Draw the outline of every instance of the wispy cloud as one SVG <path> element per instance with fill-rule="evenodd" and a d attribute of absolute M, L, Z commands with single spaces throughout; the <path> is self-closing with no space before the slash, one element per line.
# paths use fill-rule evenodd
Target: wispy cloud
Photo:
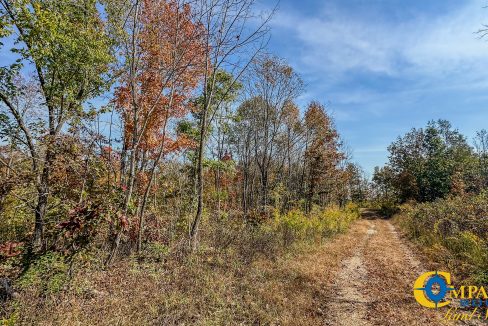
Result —
<path fill-rule="evenodd" d="M 350 13 L 340 8 L 328 6 L 313 17 L 303 16 L 294 12 L 279 12 L 273 24 L 281 29 L 288 29 L 302 44 L 299 51 L 303 67 L 336 75 L 340 75 L 355 70 L 395 76 L 399 74 L 437 76 L 453 73 L 478 72 L 480 64 L 488 67 L 488 45 L 475 34 L 486 20 L 486 12 L 479 1 L 468 1 L 458 10 L 435 17 L 427 17 L 420 14 L 401 22 L 389 21 L 377 16 L 377 20 L 369 16 L 361 17 Z"/>

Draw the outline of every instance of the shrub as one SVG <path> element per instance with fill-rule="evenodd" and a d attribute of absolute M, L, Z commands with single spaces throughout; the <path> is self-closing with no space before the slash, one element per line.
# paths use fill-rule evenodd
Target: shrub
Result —
<path fill-rule="evenodd" d="M 414 206 L 408 205 L 403 206 L 398 222 L 408 236 L 431 252 L 434 260 L 443 263 L 461 280 L 480 283 L 487 280 L 488 260 L 488 197 L 486 193 L 476 196 L 465 196 L 438 200 L 434 202 L 419 204 Z"/>
<path fill-rule="evenodd" d="M 346 230 L 351 222 L 359 217 L 359 208 L 353 204 L 348 204 L 343 210 L 336 207 L 332 207 L 321 209 L 314 207 L 308 215 L 297 209 L 292 210 L 285 214 L 280 214 L 276 211 L 271 222 L 271 227 L 282 235 L 283 246 L 287 246 L 298 240 L 310 242 L 320 242 L 321 239 Z"/>
<path fill-rule="evenodd" d="M 39 291 L 38 295 L 45 295 L 58 293 L 66 286 L 69 279 L 68 271 L 70 266 L 66 262 L 65 256 L 57 253 L 49 252 L 38 259 L 34 262 L 19 280 L 18 284 L 23 290 L 32 289 Z"/>
<path fill-rule="evenodd" d="M 398 207 L 394 202 L 390 201 L 385 201 L 387 202 L 382 202 L 379 209 L 379 213 L 380 215 L 385 217 L 386 218 L 391 218 L 391 217 L 399 212 L 399 208 Z"/>

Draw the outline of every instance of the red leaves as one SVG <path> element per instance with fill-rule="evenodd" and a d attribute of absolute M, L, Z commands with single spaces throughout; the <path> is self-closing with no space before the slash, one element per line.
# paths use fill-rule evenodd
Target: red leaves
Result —
<path fill-rule="evenodd" d="M 58 228 L 68 230 L 68 234 L 72 232 L 81 228 L 82 224 L 82 223 L 79 218 L 75 217 L 67 221 L 62 222 L 57 225 Z"/>
<path fill-rule="evenodd" d="M 194 22 L 192 10 L 189 4 L 181 6 L 178 0 L 147 0 L 143 2 L 140 23 L 142 27 L 137 40 L 137 47 L 140 58 L 135 75 L 127 71 L 115 93 L 115 103 L 118 110 L 122 112 L 124 122 L 126 146 L 130 149 L 133 145 L 133 132 L 137 133 L 136 137 L 141 139 L 137 147 L 150 150 L 158 147 L 162 141 L 169 142 L 166 129 L 168 125 L 168 120 L 185 116 L 188 112 L 188 100 L 200 81 L 204 71 L 206 44 L 204 40 L 205 31 L 202 26 Z"/>
<path fill-rule="evenodd" d="M 232 160 L 232 155 L 233 154 L 226 152 L 221 159 L 221 161 L 228 161 Z"/>
<path fill-rule="evenodd" d="M 65 237 L 70 237 L 80 232 L 84 229 L 100 215 L 99 209 L 97 207 L 93 208 L 88 206 L 79 206 L 75 208 L 70 210 L 68 214 L 69 219 L 58 224 L 57 228 L 63 230 Z"/>
<path fill-rule="evenodd" d="M 185 135 L 181 135 L 176 139 L 177 140 L 168 145 L 168 151 L 170 152 L 179 151 L 188 148 L 196 148 L 197 144 L 194 140 L 190 138 Z"/>
<path fill-rule="evenodd" d="M 22 253 L 22 249 L 21 249 L 24 243 L 22 242 L 18 242 L 10 241 L 0 245 L 0 256 L 6 257 L 7 258 L 14 257 L 21 254 Z"/>
<path fill-rule="evenodd" d="M 120 214 L 119 215 L 119 224 L 122 230 L 127 231 L 129 227 L 129 221 L 126 215 Z"/>

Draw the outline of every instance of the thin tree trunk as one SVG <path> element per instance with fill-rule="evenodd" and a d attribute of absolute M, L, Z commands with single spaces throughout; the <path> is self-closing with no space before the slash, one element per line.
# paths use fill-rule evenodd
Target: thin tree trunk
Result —
<path fill-rule="evenodd" d="M 126 183 L 128 187 L 124 201 L 122 218 L 127 218 L 128 209 L 131 198 L 134 185 L 136 159 L 136 155 L 138 148 L 138 108 L 136 96 L 137 95 L 136 86 L 136 75 L 137 41 L 137 25 L 139 14 L 139 0 L 136 0 L 134 7 L 134 12 L 133 29 L 131 41 L 131 50 L 130 75 L 131 81 L 130 79 L 132 97 L 133 119 L 133 125 L 134 129 L 132 133 L 129 173 L 128 179 Z M 113 242 L 111 251 L 106 261 L 106 265 L 110 265 L 115 257 L 118 250 L 123 231 L 123 227 L 120 227 Z"/>
<path fill-rule="evenodd" d="M 205 107 L 203 111 L 200 130 L 200 137 L 198 150 L 197 165 L 197 186 L 197 209 L 196 214 L 191 227 L 190 233 L 190 237 L 193 247 L 195 247 L 197 242 L 196 240 L 196 236 L 198 232 L 198 226 L 200 222 L 202 214 L 203 208 L 203 154 L 205 139 L 206 124 L 207 114 L 207 108 Z"/>
<path fill-rule="evenodd" d="M 166 115 L 166 120 L 164 124 L 163 132 L 163 136 L 158 154 L 150 173 L 150 178 L 146 187 L 144 193 L 139 213 L 139 226 L 137 244 L 137 252 L 139 253 L 141 249 L 142 245 L 142 237 L 144 225 L 144 215 L 148 197 L 152 182 L 153 182 L 157 166 L 164 155 L 164 148 L 166 132 L 166 126 L 168 117 Z"/>
<path fill-rule="evenodd" d="M 45 161 L 42 172 L 39 182 L 38 189 L 38 198 L 36 207 L 35 212 L 35 225 L 33 239 L 32 243 L 34 251 L 38 251 L 42 249 L 43 245 L 44 237 L 44 224 L 48 201 L 49 191 L 49 181 L 51 166 L 54 160 L 55 156 L 50 143 L 46 151 Z"/>
<path fill-rule="evenodd" d="M 135 159 L 136 157 L 135 150 L 133 149 L 130 155 L 130 164 L 128 182 L 128 187 L 124 201 L 123 214 L 122 218 L 127 218 L 128 209 L 129 205 L 132 195 L 134 184 L 135 165 L 136 165 Z M 107 259 L 106 264 L 108 267 L 112 263 L 117 253 L 119 247 L 123 232 L 124 231 L 122 227 L 120 227 L 113 242 L 111 251 Z"/>

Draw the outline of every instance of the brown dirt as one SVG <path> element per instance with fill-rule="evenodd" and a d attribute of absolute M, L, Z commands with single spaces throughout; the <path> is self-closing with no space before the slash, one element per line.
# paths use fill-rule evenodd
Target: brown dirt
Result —
<path fill-rule="evenodd" d="M 354 241 L 354 246 L 347 251 L 345 256 L 340 258 L 342 262 L 340 268 L 331 280 L 330 291 L 326 298 L 328 302 L 324 320 L 324 325 L 351 325 L 355 326 L 370 325 L 453 325 L 452 322 L 446 322 L 443 318 L 447 311 L 447 307 L 438 310 L 421 307 L 415 300 L 413 296 L 413 284 L 416 278 L 426 271 L 421 262 L 403 241 L 393 225 L 387 220 L 376 218 L 375 212 L 367 211 L 363 219 L 351 226 L 351 230 L 356 232 L 352 238 L 350 234 L 345 235 L 341 242 L 331 242 L 331 247 L 344 245 L 343 241 Z M 468 321 L 462 325 L 471 325 Z"/>

